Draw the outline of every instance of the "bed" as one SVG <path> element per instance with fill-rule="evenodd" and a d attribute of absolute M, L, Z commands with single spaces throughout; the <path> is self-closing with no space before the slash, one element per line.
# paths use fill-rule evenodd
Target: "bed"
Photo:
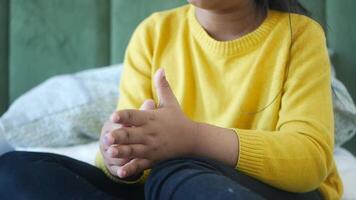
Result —
<path fill-rule="evenodd" d="M 49 0 L 36 0 L 36 4 L 31 0 L 5 0 L 0 2 L 0 115 L 9 108 L 10 104 L 14 105 L 17 99 L 35 86 L 47 80 L 56 86 L 56 80 L 47 79 L 59 74 L 69 74 L 93 68 L 104 69 L 108 65 L 122 62 L 126 45 L 133 30 L 141 20 L 154 11 L 165 9 L 184 4 L 186 0 L 153 0 L 148 3 L 144 0 L 126 1 L 77 0 L 73 1 Z M 356 28 L 352 26 L 353 10 L 356 5 L 355 1 L 347 0 L 342 4 L 334 0 L 321 0 L 309 1 L 303 0 L 306 6 L 312 10 L 316 19 L 325 27 L 329 27 L 327 31 L 329 44 L 334 53 L 333 60 L 338 76 L 345 83 L 355 100 L 356 96 L 356 83 L 354 78 L 356 65 L 356 57 L 352 55 L 355 39 L 348 41 L 344 35 L 356 35 Z M 62 134 L 59 140 L 50 142 L 41 140 L 43 136 L 39 135 L 31 147 L 23 145 L 18 150 L 51 152 L 65 155 L 93 164 L 93 152 L 96 152 L 98 147 L 95 141 L 98 137 L 98 132 L 95 128 L 105 119 L 105 114 L 95 121 L 92 121 L 93 127 L 89 127 L 88 134 L 79 135 L 70 137 Z M 352 154 L 356 155 L 356 136 L 335 151 L 335 157 L 346 187 L 345 199 L 356 199 L 355 192 L 351 189 L 356 187 L 355 183 L 351 183 L 356 179 L 356 161 Z M 112 85 L 105 95 L 110 95 L 112 103 L 116 101 L 117 87 Z M 88 105 L 90 94 L 83 94 L 80 105 Z M 79 130 L 78 125 L 72 125 L 67 126 L 67 132 Z M 116 68 L 118 74 L 120 68 L 117 64 L 110 68 Z M 104 108 L 107 112 L 114 107 L 108 106 Z M 113 78 L 110 82 L 117 83 L 117 79 Z M 342 12 L 343 16 L 335 14 Z M 95 103 L 89 106 L 95 107 Z M 44 145 L 48 147 L 37 147 Z M 66 143 L 63 138 L 67 139 Z"/>

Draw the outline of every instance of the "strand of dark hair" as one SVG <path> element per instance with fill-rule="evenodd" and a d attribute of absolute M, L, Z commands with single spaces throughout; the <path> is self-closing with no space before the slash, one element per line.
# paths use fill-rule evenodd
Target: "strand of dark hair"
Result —
<path fill-rule="evenodd" d="M 288 12 L 293 13 L 300 14 L 308 16 L 310 16 L 310 14 L 306 8 L 297 0 L 255 0 L 256 4 L 259 6 L 260 6 L 265 9 L 270 9 L 284 12 Z"/>

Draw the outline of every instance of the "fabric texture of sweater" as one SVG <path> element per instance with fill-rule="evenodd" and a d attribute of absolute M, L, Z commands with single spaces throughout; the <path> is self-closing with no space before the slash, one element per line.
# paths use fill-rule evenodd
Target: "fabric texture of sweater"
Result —
<path fill-rule="evenodd" d="M 332 102 L 330 76 L 330 66 L 323 29 L 313 20 L 305 16 L 269 10 L 266 19 L 256 30 L 240 38 L 230 41 L 216 41 L 206 32 L 196 19 L 194 6 L 188 5 L 176 9 L 154 14 L 141 23 L 133 35 L 126 52 L 125 65 L 120 85 L 121 96 L 119 100 L 118 109 L 138 109 L 145 99 L 158 100 L 153 81 L 153 76 L 160 67 L 164 67 L 168 79 L 184 113 L 192 120 L 233 129 L 239 138 L 239 156 L 236 169 L 277 188 L 292 192 L 306 192 L 318 189 L 326 199 L 340 199 L 343 191 L 342 184 L 333 159 L 334 135 Z M 110 175 L 104 165 L 102 156 L 98 154 L 97 165 Z M 147 169 L 141 179 L 133 182 L 143 182 L 149 172 Z M 112 180 L 119 180 L 111 175 Z"/>

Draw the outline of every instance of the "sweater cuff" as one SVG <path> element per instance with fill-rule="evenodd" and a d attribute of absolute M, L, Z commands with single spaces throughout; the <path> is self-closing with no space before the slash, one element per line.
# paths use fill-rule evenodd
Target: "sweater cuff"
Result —
<path fill-rule="evenodd" d="M 129 181 L 127 180 L 123 180 L 117 177 L 112 175 L 105 165 L 103 157 L 100 151 L 96 154 L 95 165 L 103 171 L 112 181 L 120 183 L 131 184 L 143 184 L 146 180 L 149 175 L 150 171 L 151 170 L 145 170 L 141 177 L 140 177 L 136 180 Z"/>
<path fill-rule="evenodd" d="M 263 170 L 264 152 L 263 136 L 259 133 L 257 131 L 249 130 L 235 129 L 231 129 L 234 130 L 237 135 L 239 142 L 239 154 L 238 161 L 236 167 L 239 170 L 253 176 L 260 176 Z"/>

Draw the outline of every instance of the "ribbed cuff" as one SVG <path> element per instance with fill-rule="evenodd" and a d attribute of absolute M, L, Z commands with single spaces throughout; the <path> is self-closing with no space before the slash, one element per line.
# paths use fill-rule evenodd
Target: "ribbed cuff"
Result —
<path fill-rule="evenodd" d="M 263 170 L 264 152 L 263 136 L 257 132 L 252 130 L 231 129 L 235 131 L 238 137 L 239 141 L 239 155 L 237 165 L 236 164 L 236 169 L 237 169 L 248 174 L 256 176 L 260 176 Z"/>
<path fill-rule="evenodd" d="M 115 182 L 129 184 L 141 184 L 145 183 L 146 180 L 149 175 L 150 171 L 151 170 L 145 170 L 141 177 L 136 180 L 131 181 L 119 179 L 118 177 L 112 175 L 105 165 L 103 157 L 100 151 L 99 151 L 96 156 L 96 163 L 95 161 L 96 166 L 102 170 L 109 178 Z"/>

